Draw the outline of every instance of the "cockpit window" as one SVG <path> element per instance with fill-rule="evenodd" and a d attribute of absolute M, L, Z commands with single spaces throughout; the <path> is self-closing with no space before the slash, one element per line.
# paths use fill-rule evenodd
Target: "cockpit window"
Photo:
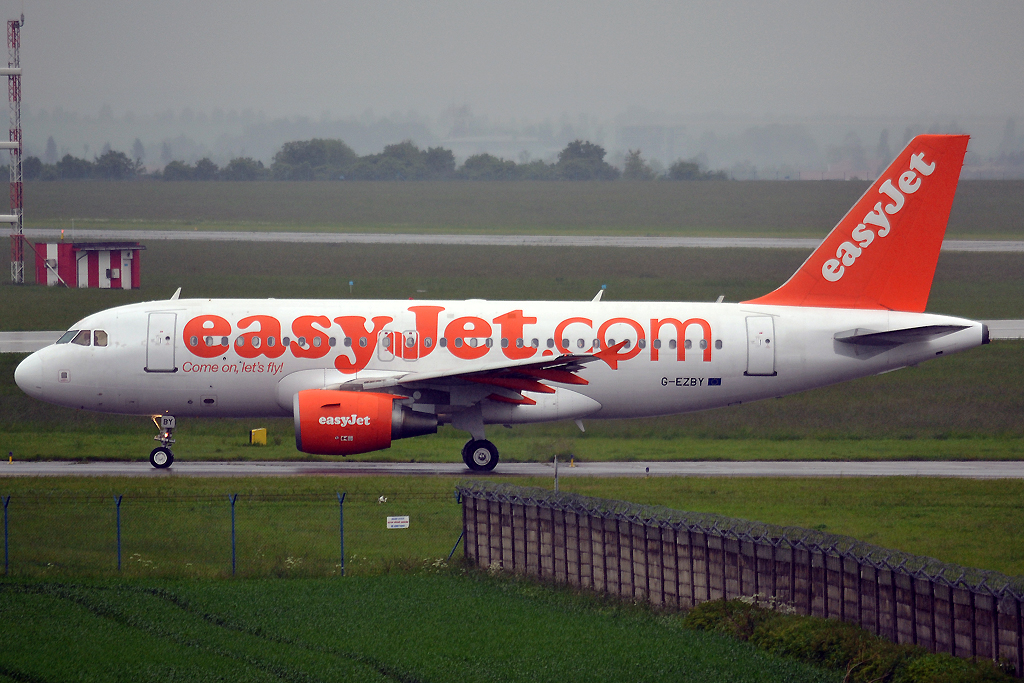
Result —
<path fill-rule="evenodd" d="M 58 344 L 64 344 L 68 343 L 78 334 L 79 330 L 69 330 L 60 337 L 55 343 Z"/>
<path fill-rule="evenodd" d="M 90 346 L 91 330 L 81 330 L 71 341 L 71 343 L 84 346 Z"/>
<path fill-rule="evenodd" d="M 106 332 L 102 330 L 95 330 L 93 334 L 93 345 L 97 347 L 103 347 L 107 346 L 108 336 Z"/>

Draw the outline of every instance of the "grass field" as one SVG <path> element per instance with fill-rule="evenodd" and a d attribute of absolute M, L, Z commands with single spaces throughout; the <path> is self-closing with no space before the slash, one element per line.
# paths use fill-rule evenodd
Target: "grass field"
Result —
<path fill-rule="evenodd" d="M 652 615 L 647 609 L 527 583 L 445 573 L 318 580 L 213 582 L 83 581 L 0 582 L 0 680 L 27 681 L 74 680 L 137 681 L 525 681 L 607 680 L 712 682 L 717 681 L 838 681 L 842 676 L 761 652 L 728 637 L 683 629 L 678 615 Z"/>
<path fill-rule="evenodd" d="M 63 329 L 88 313 L 120 304 L 166 298 L 180 286 L 184 297 L 360 298 L 590 300 L 602 284 L 607 284 L 606 301 L 713 301 L 722 294 L 729 303 L 755 297 L 781 286 L 808 256 L 801 250 L 704 249 L 529 248 L 353 245 L 153 242 L 142 253 L 142 290 L 123 291 L 11 286 L 5 279 L 0 286 L 0 329 Z M 977 319 L 1024 317 L 1024 253 L 946 253 L 940 257 L 927 310 Z M 7 272 L 9 255 L 6 237 L 0 240 L 0 272 Z M 27 276 L 34 282 L 34 261 Z M 348 281 L 356 282 L 350 295 Z"/>
<path fill-rule="evenodd" d="M 79 227 L 159 227 L 165 229 L 251 229 L 474 233 L 707 235 L 739 235 L 824 237 L 869 186 L 863 181 L 836 182 L 400 182 L 65 182 L 28 182 L 25 187 L 26 227 L 71 228 L 72 218 Z M 965 181 L 960 183 L 950 221 L 949 237 L 1021 238 L 1024 234 L 1024 181 Z"/>
<path fill-rule="evenodd" d="M 11 495 L 13 577 L 0 580 L 0 680 L 403 680 L 561 680 L 784 681 L 839 680 L 842 676 L 764 654 L 729 638 L 684 630 L 677 615 L 653 613 L 644 607 L 519 580 L 494 579 L 442 562 L 461 525 L 461 514 L 451 495 L 454 479 L 360 478 L 276 479 L 0 479 L 0 495 Z M 1024 570 L 1024 541 L 1017 517 L 1024 499 L 1024 481 L 883 480 L 657 479 L 562 480 L 563 490 L 846 533 L 881 545 L 1015 574 Z M 229 493 L 240 493 L 236 510 L 240 580 L 209 580 L 229 573 Z M 337 576 L 337 508 L 334 493 L 345 489 L 347 576 Z M 125 578 L 114 579 L 114 494 L 121 494 Z M 385 515 L 410 514 L 409 530 L 385 531 Z M 550 485 L 546 481 L 524 480 L 524 485 Z"/>
<path fill-rule="evenodd" d="M 452 495 L 457 479 L 446 477 L 334 477 L 207 479 L 169 477 L 158 479 L 74 478 L 0 479 L 0 496 L 13 496 L 9 508 L 12 570 L 19 575 L 35 577 L 116 577 L 115 495 L 122 495 L 123 576 L 138 578 L 215 578 L 230 575 L 230 493 L 240 494 L 236 507 L 238 575 L 244 577 L 318 577 L 338 575 L 339 555 L 337 492 L 346 492 L 346 571 L 348 575 L 378 574 L 382 569 L 424 567 L 448 556 L 461 530 L 461 512 Z M 1013 575 L 1024 574 L 1024 529 L 1019 520 L 1024 497 L 1024 482 L 1012 480 L 981 481 L 932 478 L 797 479 L 787 478 L 653 478 L 562 478 L 559 489 L 583 494 L 799 527 L 821 529 L 908 552 Z M 385 516 L 410 514 L 411 524 L 407 530 L 385 530 Z M 516 484 L 552 487 L 551 479 L 516 478 Z"/>

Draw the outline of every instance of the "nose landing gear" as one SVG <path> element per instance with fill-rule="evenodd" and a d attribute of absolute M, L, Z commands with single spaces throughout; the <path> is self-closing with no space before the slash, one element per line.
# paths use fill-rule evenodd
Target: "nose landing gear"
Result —
<path fill-rule="evenodd" d="M 170 467 L 173 462 L 174 458 L 173 454 L 169 446 L 176 441 L 172 436 L 174 430 L 176 426 L 176 422 L 174 416 L 163 415 L 161 416 L 153 416 L 153 421 L 159 429 L 161 433 L 153 438 L 160 442 L 161 446 L 152 450 L 150 454 L 150 462 L 153 467 L 161 469 Z"/>

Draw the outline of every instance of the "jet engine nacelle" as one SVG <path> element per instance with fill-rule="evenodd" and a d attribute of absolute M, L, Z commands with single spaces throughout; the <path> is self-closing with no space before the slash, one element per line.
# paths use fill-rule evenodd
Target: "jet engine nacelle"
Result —
<path fill-rule="evenodd" d="M 435 415 L 416 412 L 396 402 L 402 398 L 390 394 L 312 389 L 299 392 L 293 397 L 293 415 L 297 449 L 305 453 L 332 455 L 348 455 L 389 448 L 392 440 L 437 432 L 437 419 Z"/>

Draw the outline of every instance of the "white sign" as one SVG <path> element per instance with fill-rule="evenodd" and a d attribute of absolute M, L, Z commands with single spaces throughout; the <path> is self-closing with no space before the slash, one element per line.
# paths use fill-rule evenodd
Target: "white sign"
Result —
<path fill-rule="evenodd" d="M 409 528 L 410 520 L 409 516 L 387 516 L 387 529 L 400 529 Z"/>

